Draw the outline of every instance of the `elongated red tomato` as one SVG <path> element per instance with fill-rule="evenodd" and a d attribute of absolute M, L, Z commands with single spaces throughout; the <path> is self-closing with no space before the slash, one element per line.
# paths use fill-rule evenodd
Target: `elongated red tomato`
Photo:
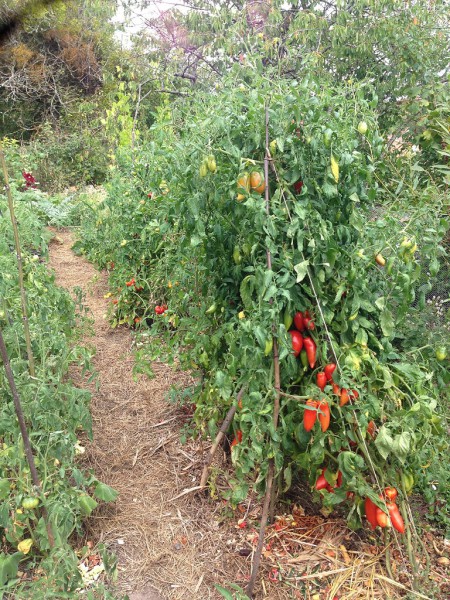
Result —
<path fill-rule="evenodd" d="M 301 332 L 304 331 L 305 327 L 304 322 L 304 317 L 302 312 L 299 311 L 295 313 L 294 318 L 294 325 L 297 330 Z"/>
<path fill-rule="evenodd" d="M 340 396 L 341 394 L 341 389 L 338 384 L 334 383 L 332 385 L 334 395 Z"/>
<path fill-rule="evenodd" d="M 321 390 L 322 391 L 323 391 L 326 385 L 327 381 L 326 376 L 324 372 L 319 372 L 316 377 L 317 385 Z"/>
<path fill-rule="evenodd" d="M 307 354 L 308 360 L 309 365 L 312 370 L 315 367 L 316 357 L 316 345 L 313 339 L 311 338 L 304 338 L 303 341 L 304 346 Z"/>
<path fill-rule="evenodd" d="M 333 372 L 334 372 L 336 368 L 336 364 L 332 363 L 325 365 L 324 371 L 327 380 L 329 383 L 332 379 Z"/>
<path fill-rule="evenodd" d="M 318 413 L 318 417 L 321 428 L 323 432 L 327 431 L 330 423 L 330 411 L 328 403 L 325 401 L 321 401 L 318 406 L 318 408 L 321 412 Z"/>
<path fill-rule="evenodd" d="M 366 497 L 365 502 L 365 514 L 368 521 L 373 531 L 376 528 L 377 524 L 377 517 L 376 513 L 377 507 L 372 501 L 370 498 Z"/>
<path fill-rule="evenodd" d="M 388 509 L 390 518 L 392 525 L 398 532 L 403 534 L 405 531 L 405 525 L 402 517 L 398 507 L 394 502 L 390 502 L 386 504 Z"/>
<path fill-rule="evenodd" d="M 305 408 L 303 420 L 304 429 L 308 432 L 312 430 L 317 419 L 317 411 Z M 318 402 L 311 399 L 309 399 L 305 405 L 315 408 L 314 409 L 318 407 Z"/>
<path fill-rule="evenodd" d="M 349 401 L 349 395 L 347 389 L 343 388 L 341 391 L 340 398 L 339 406 L 342 407 L 346 405 Z"/>
<path fill-rule="evenodd" d="M 303 347 L 304 341 L 302 336 L 301 333 L 295 330 L 292 330 L 288 332 L 291 336 L 291 339 L 294 356 L 297 357 L 300 353 Z"/>

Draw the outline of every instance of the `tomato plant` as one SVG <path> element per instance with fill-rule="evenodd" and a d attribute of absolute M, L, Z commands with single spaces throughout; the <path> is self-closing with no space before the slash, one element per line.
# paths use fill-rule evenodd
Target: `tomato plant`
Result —
<path fill-rule="evenodd" d="M 438 390 L 429 375 L 429 364 L 437 364 L 433 346 L 428 354 L 416 353 L 417 345 L 405 344 L 405 333 L 424 274 L 416 252 L 405 254 L 401 244 L 404 235 L 398 218 L 385 213 L 373 220 L 373 207 L 390 193 L 378 174 L 389 172 L 370 86 L 329 83 L 310 74 L 300 81 L 272 79 L 261 69 L 257 74 L 240 63 L 232 68 L 213 97 L 161 106 L 150 132 L 151 141 L 132 157 L 125 151 L 119 153 L 102 210 L 106 216 L 93 241 L 87 224 L 80 242 L 100 265 L 116 263 L 109 282 L 118 304 L 111 307 L 112 322 L 139 317 L 158 335 L 142 337 L 142 361 L 160 358 L 202 372 L 193 394 L 196 434 L 214 436 L 241 386 L 247 389 L 233 427 L 242 433 L 242 442 L 232 446 L 236 482 L 227 494 L 234 504 L 244 499 L 252 482 L 263 491 L 269 457 L 274 457 L 276 473 L 284 477 L 286 489 L 294 476 L 306 477 L 313 487 L 330 453 L 342 475 L 342 485 L 322 497 L 329 508 L 355 495 L 351 526 L 362 524 L 361 499 L 368 497 L 376 504 L 384 487 L 396 484 L 402 469 L 413 469 L 433 430 Z M 265 151 L 265 104 L 269 102 L 269 139 L 277 141 L 269 181 L 269 213 L 250 174 L 261 172 Z M 278 431 L 274 427 L 270 408 L 275 396 L 272 378 L 274 339 L 280 362 L 282 397 Z M 422 237 L 423 251 L 437 257 L 441 250 L 431 245 L 446 232 L 443 224 Z M 198 167 L 210 153 L 215 155 L 216 171 L 201 177 Z M 145 286 L 141 294 L 124 285 L 132 273 Z M 304 344 L 292 353 L 293 323 Z M 163 302 L 169 307 L 161 320 L 150 313 Z M 328 385 L 317 387 L 317 373 L 324 372 Z M 370 125 L 363 135 L 357 130 L 362 117 Z M 138 204 L 150 188 L 153 192 L 151 203 Z M 374 257 L 381 253 L 386 265 L 378 264 Z M 257 471 L 256 482 L 249 479 Z"/>

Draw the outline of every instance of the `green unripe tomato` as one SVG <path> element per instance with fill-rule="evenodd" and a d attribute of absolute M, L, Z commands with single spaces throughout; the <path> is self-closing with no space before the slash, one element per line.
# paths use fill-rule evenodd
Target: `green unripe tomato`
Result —
<path fill-rule="evenodd" d="M 360 121 L 357 128 L 359 133 L 362 135 L 364 135 L 366 134 L 368 130 L 368 126 L 366 122 L 364 121 Z"/>
<path fill-rule="evenodd" d="M 436 348 L 435 355 L 437 360 L 440 361 L 440 362 L 445 360 L 447 356 L 447 348 L 444 346 L 440 346 Z"/>
<path fill-rule="evenodd" d="M 27 497 L 22 500 L 22 507 L 25 509 L 29 510 L 37 508 L 39 504 L 39 499 L 35 497 Z"/>

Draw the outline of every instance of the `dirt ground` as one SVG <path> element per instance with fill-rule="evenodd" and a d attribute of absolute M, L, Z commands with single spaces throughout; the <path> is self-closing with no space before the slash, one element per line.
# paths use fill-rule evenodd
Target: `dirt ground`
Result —
<path fill-rule="evenodd" d="M 69 374 L 77 385 L 90 388 L 92 394 L 93 442 L 86 441 L 85 467 L 94 469 L 96 476 L 119 492 L 116 503 L 100 506 L 86 523 L 86 540 L 107 545 L 118 558 L 117 598 L 129 595 L 130 600 L 200 600 L 224 598 L 215 589 L 215 583 L 228 587 L 231 581 L 245 588 L 250 573 L 260 517 L 260 502 L 250 498 L 234 513 L 218 499 L 210 499 L 191 490 L 199 484 L 204 454 L 210 446 L 193 440 L 182 446 L 180 436 L 187 414 L 165 399 L 171 384 L 190 384 L 189 376 L 161 363 L 151 364 L 156 377 L 133 376 L 133 335 L 127 328 L 111 329 L 105 317 L 108 301 L 107 273 L 99 273 L 88 261 L 72 253 L 73 235 L 68 231 L 58 231 L 50 245 L 50 267 L 55 271 L 57 284 L 71 291 L 78 286 L 83 291 L 85 305 L 93 322 L 91 335 L 85 336 L 84 343 L 95 348 L 94 366 L 98 375 L 97 382 L 89 382 L 76 368 Z M 278 517 L 277 522 L 268 528 L 260 575 L 255 594 L 256 599 L 286 600 L 302 598 L 314 600 L 396 598 L 405 595 L 410 588 L 410 577 L 401 546 L 391 548 L 396 581 L 390 580 L 384 568 L 384 550 L 374 537 L 351 533 L 341 518 L 325 518 L 316 511 L 309 511 L 302 490 L 289 508 L 290 514 Z"/>

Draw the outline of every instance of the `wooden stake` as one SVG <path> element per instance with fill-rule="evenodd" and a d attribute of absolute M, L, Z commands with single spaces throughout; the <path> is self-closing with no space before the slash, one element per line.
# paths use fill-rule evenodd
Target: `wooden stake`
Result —
<path fill-rule="evenodd" d="M 238 394 L 236 399 L 236 403 L 231 406 L 224 421 L 223 422 L 221 427 L 210 450 L 205 462 L 200 483 L 200 488 L 204 488 L 207 482 L 208 476 L 209 467 L 217 450 L 223 439 L 234 417 L 235 411 L 236 413 L 237 406 L 243 395 L 246 387 L 242 387 Z"/>
<path fill-rule="evenodd" d="M 7 379 L 11 390 L 16 414 L 18 419 L 24 446 L 25 453 L 30 470 L 31 478 L 36 489 L 43 499 L 43 496 L 31 446 L 18 391 L 15 382 L 1 328 L 0 329 L 0 355 L 2 359 L 6 374 Z M 54 547 L 54 537 L 48 519 L 47 511 L 43 505 L 42 511 L 46 525 L 50 547 Z"/>
<path fill-rule="evenodd" d="M 17 223 L 14 209 L 14 205 L 9 183 L 9 179 L 5 157 L 2 146 L 0 144 L 0 160 L 5 182 L 5 188 L 7 196 L 10 215 L 13 228 L 16 254 L 18 266 L 19 282 L 22 310 L 22 315 L 26 345 L 28 360 L 29 372 L 31 377 L 35 377 L 35 370 L 34 357 L 32 351 L 27 308 L 27 303 L 23 272 L 21 249 Z"/>
<path fill-rule="evenodd" d="M 252 598 L 255 584 L 259 569 L 264 542 L 264 538 L 269 515 L 269 509 L 273 513 L 276 494 L 276 490 L 274 484 L 274 476 L 275 470 L 274 459 L 269 460 L 266 488 L 257 547 L 255 552 L 250 579 L 246 591 L 247 595 Z M 274 400 L 273 421 L 275 430 L 277 430 L 280 407 L 280 367 L 277 340 L 273 339 L 274 382 L 274 384 L 276 394 Z M 269 173 L 269 162 L 270 158 L 269 145 L 269 119 L 268 106 L 266 103 L 265 112 L 265 116 L 266 148 L 264 162 L 265 190 L 265 195 L 266 213 L 270 215 L 270 206 L 269 185 L 268 181 Z M 267 268 L 271 270 L 271 254 L 269 249 L 267 249 Z M 274 299 L 270 299 L 271 304 Z"/>

